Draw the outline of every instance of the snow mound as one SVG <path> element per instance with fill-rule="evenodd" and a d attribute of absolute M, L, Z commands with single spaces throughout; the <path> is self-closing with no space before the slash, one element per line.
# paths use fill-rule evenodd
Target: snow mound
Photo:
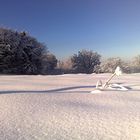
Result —
<path fill-rule="evenodd" d="M 104 88 L 102 86 L 97 88 L 89 93 L 101 93 L 101 91 L 112 91 L 110 90 L 117 91 L 128 91 L 128 88 L 125 87 L 119 84 L 110 84 L 108 87 Z"/>
<path fill-rule="evenodd" d="M 94 93 L 101 93 L 101 90 L 92 90 L 94 91 L 89 92 L 93 94 Z"/>

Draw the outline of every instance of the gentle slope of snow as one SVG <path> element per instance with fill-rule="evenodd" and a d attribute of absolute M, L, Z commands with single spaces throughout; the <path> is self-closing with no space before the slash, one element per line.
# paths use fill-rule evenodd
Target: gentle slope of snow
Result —
<path fill-rule="evenodd" d="M 0 139 L 3 140 L 140 140 L 140 74 L 123 75 L 119 77 L 115 77 L 112 81 L 114 83 L 118 83 L 131 89 L 127 91 L 103 91 L 99 93 L 95 94 L 91 94 L 90 92 L 95 89 L 96 82 L 100 79 L 104 81 L 111 75 L 109 74 L 98 74 L 100 75 L 92 74 L 88 75 L 84 74 L 66 74 L 68 75 L 50 76 L 1 76 L 0 87 Z"/>

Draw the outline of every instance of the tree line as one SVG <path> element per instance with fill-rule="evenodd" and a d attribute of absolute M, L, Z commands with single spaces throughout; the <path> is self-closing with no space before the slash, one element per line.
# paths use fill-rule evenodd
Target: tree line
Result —
<path fill-rule="evenodd" d="M 47 47 L 42 43 L 38 42 L 38 40 L 33 37 L 31 37 L 28 33 L 24 32 L 18 32 L 10 29 L 0 28 L 0 74 L 53 74 L 74 73 L 87 73 L 87 74 L 95 72 L 96 73 L 102 73 L 113 72 L 117 65 L 119 65 L 123 70 L 123 71 L 127 73 L 140 72 L 140 55 L 136 56 L 131 62 L 126 62 L 122 60 L 120 59 L 122 58 L 110 58 L 106 60 L 101 60 L 101 55 L 96 52 L 86 50 L 82 50 L 78 52 L 79 53 L 73 55 L 69 58 L 63 61 L 57 60 L 56 56 L 50 52 L 49 51 Z"/>
<path fill-rule="evenodd" d="M 5 74 L 45 74 L 52 70 L 56 67 L 57 63 L 57 60 L 55 56 L 48 51 L 47 47 L 43 44 L 39 42 L 34 38 L 30 36 L 25 32 L 19 32 L 8 29 L 0 28 L 0 73 Z"/>

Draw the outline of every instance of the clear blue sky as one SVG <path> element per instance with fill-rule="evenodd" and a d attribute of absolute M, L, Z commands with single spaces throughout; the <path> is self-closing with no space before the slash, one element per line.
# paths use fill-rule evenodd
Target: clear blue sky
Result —
<path fill-rule="evenodd" d="M 44 42 L 52 53 L 56 55 L 59 59 L 60 58 L 66 57 L 78 52 L 80 50 L 84 49 L 96 51 L 105 57 L 115 57 L 117 56 L 126 58 L 135 56 L 140 54 L 140 0 L 0 0 L 0 26 L 15 29 L 21 31 L 25 30 L 31 35 L 37 38 L 40 42 Z"/>

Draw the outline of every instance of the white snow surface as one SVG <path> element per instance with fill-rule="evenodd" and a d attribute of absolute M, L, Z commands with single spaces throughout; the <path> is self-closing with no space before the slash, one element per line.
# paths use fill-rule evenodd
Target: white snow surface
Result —
<path fill-rule="evenodd" d="M 48 76 L 40 76 L 42 75 L 34 76 L 0 76 L 0 140 L 140 140 L 140 74 L 126 74 L 119 77 L 115 77 L 112 81 L 112 83 L 116 83 L 125 86 L 130 89 L 127 91 L 110 91 L 108 90 L 97 93 L 91 94 L 91 93 L 95 88 L 96 82 L 99 80 L 103 80 L 103 83 L 111 74 L 66 74 L 68 75 Z"/>

